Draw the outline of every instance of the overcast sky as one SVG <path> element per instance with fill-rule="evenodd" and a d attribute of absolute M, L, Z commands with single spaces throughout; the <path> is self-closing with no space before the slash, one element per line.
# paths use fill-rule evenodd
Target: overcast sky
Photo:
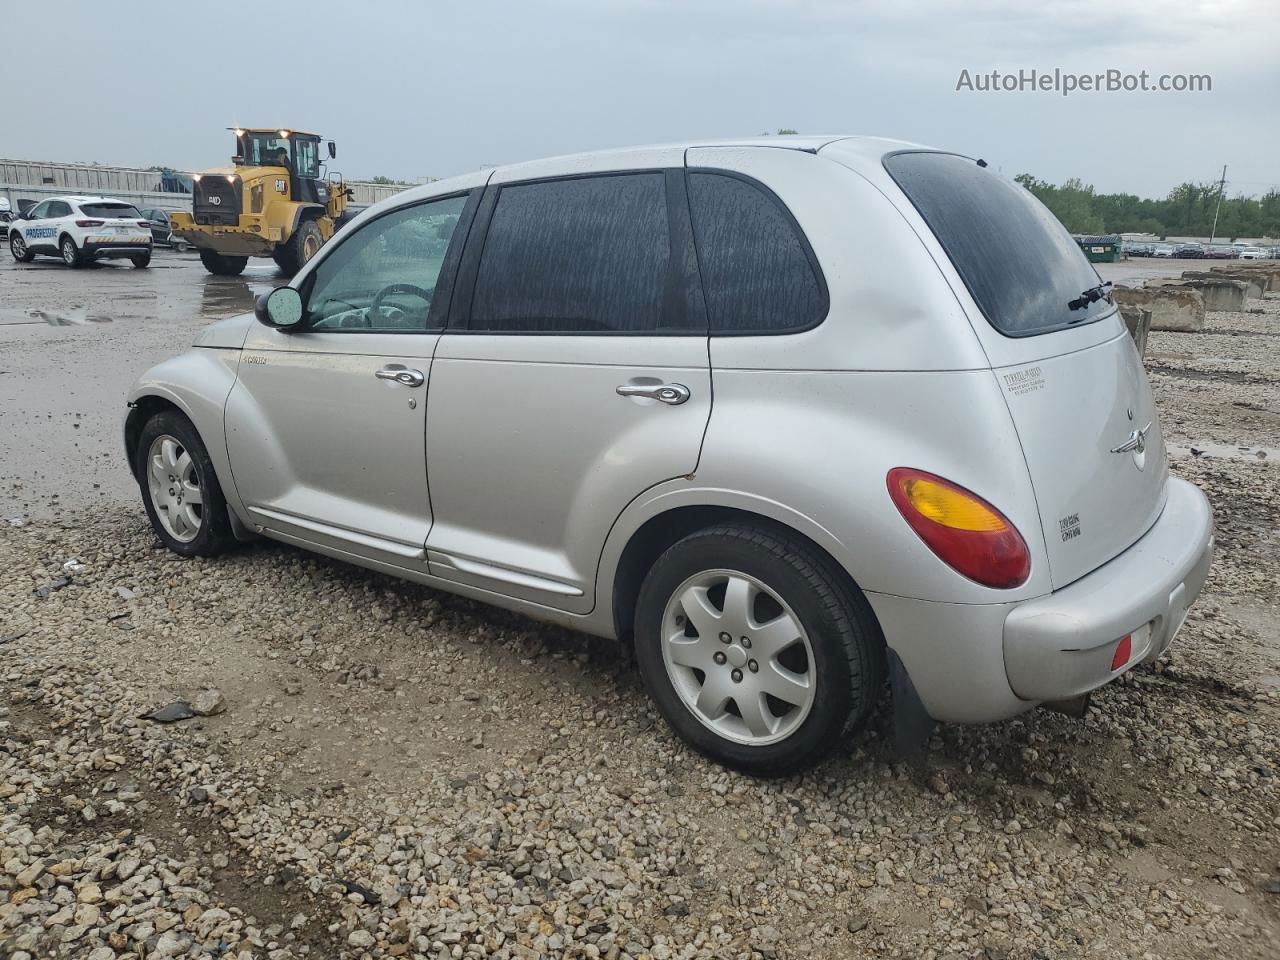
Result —
<path fill-rule="evenodd" d="M 307 3 L 81 2 L 21 5 L 7 0 L 0 53 L 7 91 L 0 109 L 0 156 L 194 169 L 225 164 L 232 149 L 229 125 L 283 125 L 315 130 L 339 142 L 338 170 L 354 178 L 445 176 L 495 164 L 616 145 L 748 135 L 790 127 L 805 133 L 869 134 L 916 141 L 980 156 L 1008 175 L 1026 171 L 1053 182 L 1077 176 L 1100 189 L 1159 196 L 1181 181 L 1213 181 L 1228 163 L 1228 193 L 1261 193 L 1280 184 L 1280 4 L 1272 0 L 1058 0 L 1045 4 L 1008 0 L 900 0 L 865 5 L 843 0 L 558 0 L 470 3 L 311 0 Z M 960 75 L 1036 68 L 1045 71 L 1210 74 L 1209 93 L 956 92 Z"/>

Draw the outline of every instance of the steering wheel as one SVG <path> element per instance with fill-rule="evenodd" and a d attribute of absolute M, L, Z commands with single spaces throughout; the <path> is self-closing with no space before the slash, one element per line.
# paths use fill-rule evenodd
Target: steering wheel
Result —
<path fill-rule="evenodd" d="M 371 327 L 373 317 L 381 315 L 383 298 L 397 294 L 407 294 L 421 298 L 429 309 L 433 296 L 434 290 L 428 290 L 409 283 L 392 283 L 378 291 L 373 298 L 366 314 L 366 325 Z M 397 310 L 403 316 L 405 311 L 392 307 Z"/>

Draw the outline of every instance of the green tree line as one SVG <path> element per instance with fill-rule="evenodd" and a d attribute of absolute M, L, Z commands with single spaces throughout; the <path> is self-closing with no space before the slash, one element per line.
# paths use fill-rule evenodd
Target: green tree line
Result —
<path fill-rule="evenodd" d="M 1143 232 L 1160 236 L 1209 236 L 1219 189 L 1217 183 L 1182 183 L 1161 199 L 1142 198 L 1131 194 L 1102 194 L 1075 177 L 1057 185 L 1040 180 L 1029 174 L 1020 174 L 1014 178 L 1045 204 L 1071 232 L 1081 234 L 1115 234 L 1127 232 Z M 1225 242 L 1241 237 L 1280 237 L 1280 190 L 1273 189 L 1259 198 L 1241 195 L 1223 197 L 1215 235 Z"/>

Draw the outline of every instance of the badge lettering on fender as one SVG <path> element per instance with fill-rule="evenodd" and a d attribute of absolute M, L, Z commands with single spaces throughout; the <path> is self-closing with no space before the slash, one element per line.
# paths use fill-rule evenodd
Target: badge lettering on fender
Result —
<path fill-rule="evenodd" d="M 1062 542 L 1064 543 L 1081 535 L 1081 527 L 1078 513 L 1073 513 L 1059 520 L 1059 525 Z"/>
<path fill-rule="evenodd" d="M 265 356 L 255 355 L 249 355 L 244 358 L 244 362 L 247 364 L 267 364 L 268 360 Z"/>

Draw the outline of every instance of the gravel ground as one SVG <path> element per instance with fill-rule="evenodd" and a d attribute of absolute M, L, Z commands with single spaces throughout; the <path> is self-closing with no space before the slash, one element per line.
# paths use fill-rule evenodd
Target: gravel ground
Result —
<path fill-rule="evenodd" d="M 881 715 L 836 759 L 804 777 L 765 783 L 729 773 L 681 747 L 647 704 L 634 668 L 618 647 L 270 543 L 210 561 L 181 559 L 158 548 L 136 505 L 0 523 L 0 821 L 0 959 L 471 957 L 792 958 L 1274 958 L 1280 955 L 1280 465 L 1263 451 L 1280 445 L 1280 389 L 1275 368 L 1280 298 L 1250 303 L 1259 313 L 1215 314 L 1208 335 L 1153 334 L 1148 364 L 1171 443 L 1187 447 L 1172 468 L 1207 489 L 1218 517 L 1220 552 L 1205 593 L 1169 655 L 1103 689 L 1080 721 L 1041 711 L 997 725 L 940 728 L 921 766 L 894 762 Z M 141 717 L 180 698 L 201 712 L 169 725 Z"/>

